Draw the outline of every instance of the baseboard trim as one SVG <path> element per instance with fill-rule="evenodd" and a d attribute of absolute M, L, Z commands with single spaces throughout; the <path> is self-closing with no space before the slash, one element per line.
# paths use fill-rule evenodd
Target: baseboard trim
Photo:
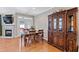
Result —
<path fill-rule="evenodd" d="M 49 42 L 45 39 L 43 39 L 43 41 L 48 43 Z"/>

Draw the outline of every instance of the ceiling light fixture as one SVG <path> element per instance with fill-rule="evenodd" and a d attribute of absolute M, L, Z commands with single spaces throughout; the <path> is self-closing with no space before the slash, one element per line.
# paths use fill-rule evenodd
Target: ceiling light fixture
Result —
<path fill-rule="evenodd" d="M 33 8 L 34 11 L 36 8 Z"/>

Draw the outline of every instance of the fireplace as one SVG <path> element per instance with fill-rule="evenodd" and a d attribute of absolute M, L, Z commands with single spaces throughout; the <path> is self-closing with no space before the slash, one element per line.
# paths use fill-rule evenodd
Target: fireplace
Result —
<path fill-rule="evenodd" d="M 12 30 L 7 30 L 9 29 L 5 30 L 5 36 L 12 36 Z"/>

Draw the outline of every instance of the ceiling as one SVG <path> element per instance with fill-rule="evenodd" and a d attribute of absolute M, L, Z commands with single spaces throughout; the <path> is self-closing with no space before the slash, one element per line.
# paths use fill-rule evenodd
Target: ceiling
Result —
<path fill-rule="evenodd" d="M 33 15 L 37 15 L 44 12 L 48 11 L 48 10 L 53 8 L 49 7 L 0 7 L 0 13 L 20 13 L 30 15 L 35 16 Z"/>

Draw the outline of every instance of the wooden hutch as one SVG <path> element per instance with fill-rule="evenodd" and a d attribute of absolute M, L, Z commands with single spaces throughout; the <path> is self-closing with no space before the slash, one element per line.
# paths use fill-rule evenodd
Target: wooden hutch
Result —
<path fill-rule="evenodd" d="M 71 52 L 79 51 L 78 50 L 78 48 L 76 40 L 77 42 L 77 22 L 76 24 L 77 18 L 77 8 L 73 8 L 73 9 L 66 10 L 54 13 L 48 16 L 48 43 L 64 51 Z"/>

